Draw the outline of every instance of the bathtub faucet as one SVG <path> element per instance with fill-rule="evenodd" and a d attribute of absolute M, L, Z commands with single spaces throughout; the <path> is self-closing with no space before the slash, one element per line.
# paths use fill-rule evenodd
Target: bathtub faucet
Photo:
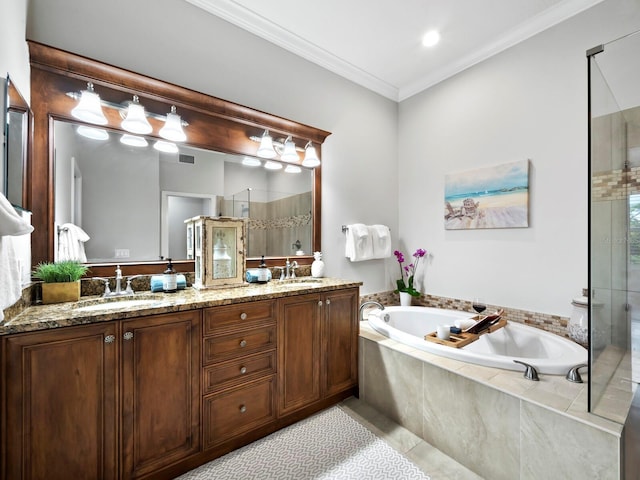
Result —
<path fill-rule="evenodd" d="M 362 315 L 363 308 L 368 305 L 376 305 L 380 310 L 384 310 L 385 307 L 380 302 L 374 301 L 365 301 L 360 305 L 359 310 L 359 320 L 361 321 L 363 320 Z"/>

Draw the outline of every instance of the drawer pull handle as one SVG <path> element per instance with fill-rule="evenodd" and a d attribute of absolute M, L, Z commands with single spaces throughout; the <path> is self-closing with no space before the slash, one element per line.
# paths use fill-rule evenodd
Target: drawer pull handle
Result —
<path fill-rule="evenodd" d="M 247 370 L 248 369 L 244 366 L 243 365 L 240 369 L 240 373 L 242 374 L 246 374 Z"/>
<path fill-rule="evenodd" d="M 105 335 L 104 342 L 108 344 L 109 344 L 114 342 L 116 337 L 114 336 L 116 335 L 107 335 L 106 337 Z"/>
<path fill-rule="evenodd" d="M 247 341 L 245 340 L 241 340 L 239 344 L 241 348 L 242 348 L 246 347 L 247 343 Z"/>
<path fill-rule="evenodd" d="M 123 335 L 124 340 L 131 340 L 134 336 L 133 332 L 129 331 L 127 333 L 126 331 Z"/>
<path fill-rule="evenodd" d="M 243 312 L 242 312 L 240 316 L 241 321 L 242 320 L 246 320 L 248 316 L 247 313 Z"/>
<path fill-rule="evenodd" d="M 246 411 L 247 410 L 245 405 L 241 405 L 239 408 L 240 413 L 245 413 Z"/>

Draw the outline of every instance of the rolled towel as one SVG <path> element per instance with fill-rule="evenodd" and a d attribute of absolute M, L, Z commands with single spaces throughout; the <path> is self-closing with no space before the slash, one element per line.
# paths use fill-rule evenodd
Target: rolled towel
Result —
<path fill-rule="evenodd" d="M 352 262 L 367 260 L 373 258 L 373 244 L 369 229 L 365 224 L 353 224 L 348 226 L 346 233 L 345 256 Z"/>
<path fill-rule="evenodd" d="M 163 275 L 153 275 L 150 280 L 150 288 L 151 292 L 163 292 Z M 178 290 L 185 289 L 186 287 L 186 277 L 182 274 L 177 274 L 177 286 Z"/>
<path fill-rule="evenodd" d="M 0 192 L 0 236 L 17 236 L 27 234 L 33 232 L 34 227 L 21 217 L 4 195 Z"/>
<path fill-rule="evenodd" d="M 371 225 L 369 228 L 372 239 L 373 251 L 373 258 L 380 259 L 391 257 L 391 236 L 389 227 L 382 225 Z"/>

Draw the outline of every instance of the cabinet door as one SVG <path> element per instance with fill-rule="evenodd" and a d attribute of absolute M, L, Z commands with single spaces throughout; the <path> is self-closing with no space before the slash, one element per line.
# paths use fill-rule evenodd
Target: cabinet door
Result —
<path fill-rule="evenodd" d="M 123 478 L 136 478 L 193 454 L 199 450 L 200 396 L 200 347 L 200 311 L 145 317 L 122 322 L 122 411 L 123 415 L 122 434 L 123 449 L 122 454 Z"/>
<path fill-rule="evenodd" d="M 278 393 L 279 415 L 287 414 L 320 399 L 321 347 L 321 324 L 322 302 L 320 295 L 301 295 L 281 299 L 279 303 L 278 330 Z"/>
<path fill-rule="evenodd" d="M 114 479 L 117 475 L 117 367 L 118 344 L 116 323 L 108 322 L 79 327 L 62 328 L 39 333 L 31 333 L 5 337 L 3 348 L 3 368 L 6 385 L 6 399 L 4 415 L 6 422 L 5 452 L 2 478 L 11 479 Z"/>
<path fill-rule="evenodd" d="M 328 396 L 345 390 L 357 384 L 357 362 L 358 321 L 357 317 L 358 289 L 352 289 L 324 295 L 324 310 L 323 331 L 324 343 L 322 364 L 324 369 L 325 375 L 323 396 Z"/>

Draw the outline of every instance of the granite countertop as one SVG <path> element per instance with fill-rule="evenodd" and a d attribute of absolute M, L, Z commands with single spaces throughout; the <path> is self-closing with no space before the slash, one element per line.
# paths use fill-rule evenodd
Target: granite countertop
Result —
<path fill-rule="evenodd" d="M 358 282 L 329 278 L 300 277 L 293 280 L 279 281 L 275 280 L 265 284 L 245 284 L 235 287 L 197 290 L 191 286 L 172 294 L 144 292 L 137 292 L 132 296 L 124 296 L 105 299 L 99 296 L 83 296 L 80 301 L 46 305 L 37 305 L 29 307 L 14 317 L 0 323 L 0 335 L 4 335 L 69 326 L 132 318 L 140 316 L 186 311 L 195 309 L 277 298 L 308 293 L 324 292 L 341 289 L 360 286 L 363 282 Z"/>

